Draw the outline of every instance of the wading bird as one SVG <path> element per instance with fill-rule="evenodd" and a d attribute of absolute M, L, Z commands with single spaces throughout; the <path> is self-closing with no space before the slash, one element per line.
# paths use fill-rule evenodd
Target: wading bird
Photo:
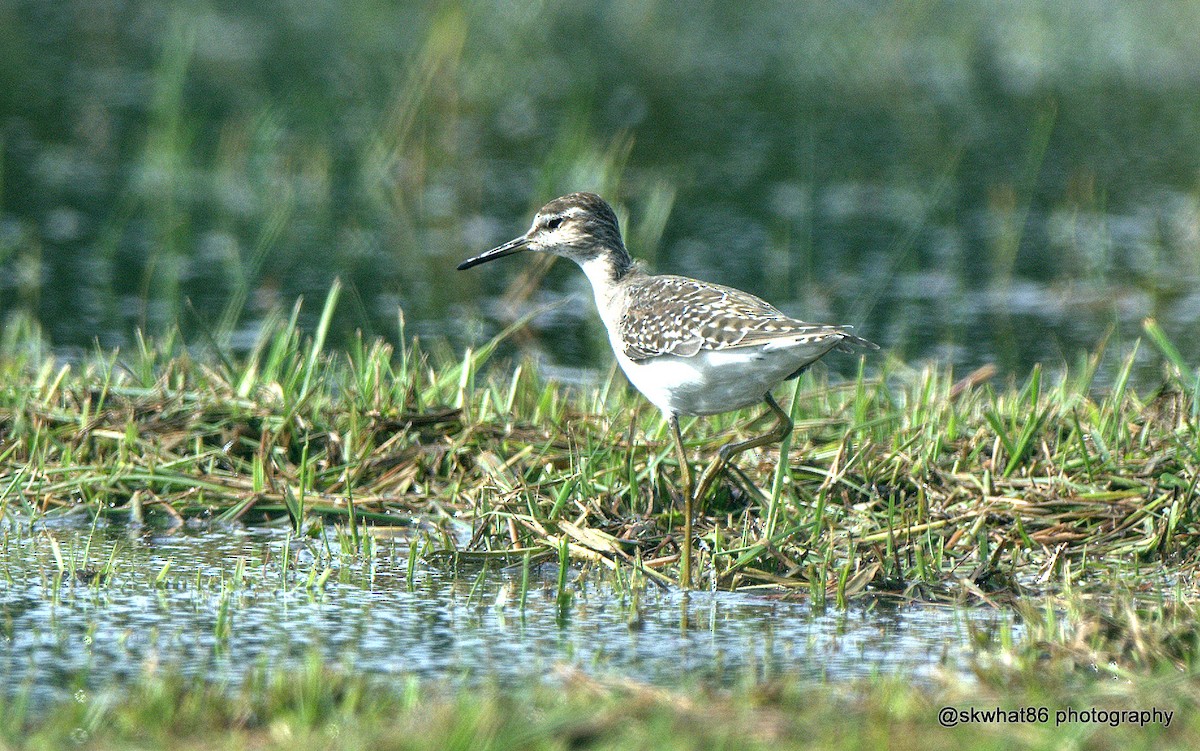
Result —
<path fill-rule="evenodd" d="M 647 274 L 637 266 L 626 250 L 615 214 L 607 202 L 594 193 L 578 192 L 552 200 L 537 213 L 529 230 L 514 239 L 459 264 L 459 271 L 523 251 L 551 253 L 575 261 L 588 277 L 617 361 L 632 384 L 660 410 L 671 428 L 680 469 L 685 516 L 680 578 L 685 589 L 691 584 L 693 510 L 732 457 L 746 450 L 782 440 L 793 428 L 791 419 L 770 394 L 772 387 L 800 375 L 808 366 L 832 350 L 852 351 L 852 347 L 879 348 L 839 326 L 807 323 L 787 316 L 760 298 L 740 290 L 680 276 Z M 711 415 L 750 406 L 764 401 L 777 418 L 776 428 L 761 436 L 722 446 L 694 488 L 678 422 L 681 415 Z"/>

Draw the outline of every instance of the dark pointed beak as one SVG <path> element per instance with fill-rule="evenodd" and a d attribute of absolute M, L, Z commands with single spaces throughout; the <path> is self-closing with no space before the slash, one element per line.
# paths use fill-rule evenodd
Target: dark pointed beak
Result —
<path fill-rule="evenodd" d="M 522 235 L 508 242 L 462 262 L 457 266 L 457 270 L 465 270 L 492 260 L 524 251 L 528 249 L 529 240 L 527 235 Z"/>

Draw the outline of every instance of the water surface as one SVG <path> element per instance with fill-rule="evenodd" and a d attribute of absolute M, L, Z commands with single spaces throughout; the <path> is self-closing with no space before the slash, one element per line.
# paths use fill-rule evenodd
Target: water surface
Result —
<path fill-rule="evenodd" d="M 1023 378 L 1033 361 L 1056 365 L 1096 348 L 1110 328 L 1115 359 L 1155 316 L 1192 363 L 1200 356 L 1200 213 L 1200 49 L 1189 32 L 1200 27 L 1200 4 L 1171 2 L 924 0 L 908 3 L 594 3 L 553 4 L 256 2 L 196 4 L 106 0 L 36 0 L 0 6 L 0 321 L 19 312 L 36 320 L 56 347 L 128 346 L 138 326 L 158 334 L 179 323 L 189 341 L 204 343 L 209 329 L 235 349 L 248 347 L 267 313 L 306 295 L 305 325 L 312 326 L 334 277 L 349 285 L 330 341 L 340 344 L 357 329 L 396 340 L 403 307 L 407 332 L 467 346 L 542 303 L 570 301 L 538 319 L 508 353 L 524 348 L 562 365 L 607 369 L 612 359 L 578 271 L 555 268 L 531 296 L 505 295 L 530 259 L 510 259 L 468 274 L 453 271 L 456 262 L 523 231 L 537 205 L 573 189 L 599 190 L 619 204 L 633 253 L 658 269 L 745 288 L 808 320 L 848 323 L 905 360 L 936 359 L 965 368 L 993 362 Z M 1155 377 L 1155 354 L 1144 349 L 1139 374 Z"/>
<path fill-rule="evenodd" d="M 987 610 L 856 605 L 844 612 L 816 612 L 805 602 L 786 602 L 761 594 L 664 591 L 651 586 L 632 592 L 601 576 L 573 574 L 571 605 L 561 609 L 556 598 L 557 567 L 534 568 L 524 611 L 520 606 L 520 567 L 479 576 L 479 568 L 418 565 L 410 590 L 407 575 L 408 544 L 381 543 L 373 562 L 326 555 L 324 541 L 296 542 L 280 531 L 234 528 L 173 534 L 133 533 L 122 527 L 90 529 L 70 525 L 30 532 L 4 532 L 4 583 L 0 590 L 0 677 L 8 691 L 26 690 L 40 703 L 80 690 L 93 690 L 131 679 L 148 669 L 169 667 L 205 680 L 235 682 L 251 668 L 297 666 L 315 653 L 324 661 L 387 680 L 407 678 L 516 686 L 567 669 L 602 676 L 616 675 L 666 686 L 755 682 L 782 675 L 838 682 L 878 674 L 900 674 L 922 681 L 942 672 L 967 676 L 970 631 L 1009 627 L 1011 615 Z M 102 583 L 71 575 L 60 581 L 51 539 L 56 540 L 68 569 L 88 559 L 94 570 L 111 560 L 113 575 Z M 322 589 L 304 587 L 313 567 L 335 569 Z M 294 563 L 285 577 L 280 565 L 286 545 Z"/>

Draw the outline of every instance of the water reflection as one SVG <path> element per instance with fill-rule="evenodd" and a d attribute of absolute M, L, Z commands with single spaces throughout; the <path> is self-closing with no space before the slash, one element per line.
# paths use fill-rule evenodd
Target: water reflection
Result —
<path fill-rule="evenodd" d="M 289 572 L 287 587 L 279 563 L 285 546 L 297 549 L 282 533 L 233 529 L 165 536 L 98 530 L 88 546 L 89 530 L 58 529 L 29 535 L 6 531 L 4 565 L 9 580 L 0 591 L 0 676 L 11 691 L 28 686 L 39 703 L 83 687 L 95 688 L 131 678 L 148 667 L 168 665 L 208 680 L 235 680 L 254 666 L 295 667 L 314 651 L 327 661 L 364 673 L 468 681 L 521 682 L 568 666 L 597 674 L 617 674 L 669 686 L 698 681 L 717 686 L 786 674 L 831 681 L 898 672 L 920 679 L 940 670 L 964 674 L 969 630 L 1010 622 L 1010 616 L 989 611 L 917 607 L 856 607 L 846 612 L 815 613 L 806 605 L 746 594 L 673 592 L 649 588 L 630 594 L 594 577 L 575 582 L 572 606 L 560 613 L 556 601 L 556 571 L 535 571 L 524 613 L 519 606 L 519 572 L 500 571 L 478 578 L 478 571 L 420 566 L 411 591 L 406 580 L 407 544 L 384 548 L 372 565 L 345 566 L 322 590 L 307 590 L 305 564 Z M 66 562 L 82 563 L 85 546 L 92 566 L 112 559 L 114 575 L 105 585 L 90 586 L 70 577 L 56 585 L 52 535 Z M 337 560 L 315 557 L 318 566 L 342 566 Z M 326 548 L 323 541 L 310 541 L 309 553 Z"/>

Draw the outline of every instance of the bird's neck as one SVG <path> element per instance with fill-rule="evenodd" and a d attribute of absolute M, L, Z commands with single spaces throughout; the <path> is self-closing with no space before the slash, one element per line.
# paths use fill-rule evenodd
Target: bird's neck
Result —
<path fill-rule="evenodd" d="M 589 259 L 578 262 L 598 295 L 601 289 L 607 290 L 623 280 L 626 276 L 635 271 L 635 265 L 624 247 L 609 249 Z"/>
<path fill-rule="evenodd" d="M 598 255 L 592 258 L 578 262 L 592 286 L 598 308 L 603 312 L 612 308 L 613 298 L 619 291 L 621 282 L 627 279 L 630 275 L 640 273 L 625 249 L 621 247 Z"/>

